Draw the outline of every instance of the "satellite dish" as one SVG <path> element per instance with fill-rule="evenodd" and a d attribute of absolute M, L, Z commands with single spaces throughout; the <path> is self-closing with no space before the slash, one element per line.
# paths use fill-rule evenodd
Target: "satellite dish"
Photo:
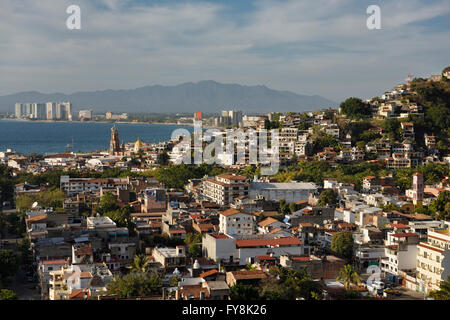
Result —
<path fill-rule="evenodd" d="M 38 202 L 34 202 L 31 207 L 34 209 L 39 207 L 39 206 Z"/>

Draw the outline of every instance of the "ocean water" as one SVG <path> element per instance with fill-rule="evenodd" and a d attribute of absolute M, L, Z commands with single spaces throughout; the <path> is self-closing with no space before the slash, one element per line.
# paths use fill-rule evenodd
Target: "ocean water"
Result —
<path fill-rule="evenodd" d="M 0 120 L 0 151 L 5 151 L 8 147 L 20 153 L 27 154 L 34 152 L 40 154 L 63 152 L 67 150 L 87 152 L 90 151 L 103 150 L 109 148 L 110 130 L 114 124 L 110 123 L 92 122 L 45 122 L 23 121 Z M 139 138 L 145 142 L 154 143 L 162 141 L 169 140 L 174 130 L 178 128 L 188 129 L 189 133 L 193 131 L 193 127 L 173 125 L 154 124 L 117 123 L 120 141 L 130 142 L 134 142 Z M 72 143 L 73 138 L 73 148 L 68 148 L 67 145 Z"/>

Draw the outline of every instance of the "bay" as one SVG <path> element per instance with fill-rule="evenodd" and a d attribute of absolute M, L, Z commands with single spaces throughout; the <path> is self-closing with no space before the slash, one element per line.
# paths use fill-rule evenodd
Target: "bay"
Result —
<path fill-rule="evenodd" d="M 27 154 L 34 152 L 40 154 L 64 152 L 69 149 L 75 152 L 80 151 L 84 152 L 102 150 L 108 149 L 111 131 L 113 123 L 97 122 L 49 122 L 27 121 L 0 120 L 0 151 L 4 151 L 9 148 L 20 153 Z M 119 133 L 119 141 L 134 142 L 139 138 L 145 142 L 154 143 L 169 140 L 174 130 L 180 128 L 186 129 L 190 132 L 193 132 L 193 127 L 187 126 L 156 124 L 130 123 L 116 123 Z M 66 147 L 72 144 L 73 138 L 73 148 Z"/>

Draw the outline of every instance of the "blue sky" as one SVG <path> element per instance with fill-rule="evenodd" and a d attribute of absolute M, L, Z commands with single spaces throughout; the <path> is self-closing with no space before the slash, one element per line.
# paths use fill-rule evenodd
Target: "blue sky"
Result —
<path fill-rule="evenodd" d="M 271 88 L 305 94 L 317 94 L 338 102 L 349 96 L 368 98 L 375 96 L 403 81 L 409 73 L 423 77 L 438 73 L 450 63 L 450 0 L 371 0 L 214 0 L 208 1 L 162 0 L 42 0 L 2 0 L 0 6 L 0 95 L 22 91 L 61 92 L 67 93 L 108 89 L 124 89 L 156 84 L 169 85 L 206 80 L 249 85 L 265 85 Z M 65 25 L 67 5 L 78 4 L 81 8 L 82 30 L 68 30 Z M 381 7 L 382 30 L 368 30 L 366 26 L 366 9 L 371 3 Z"/>

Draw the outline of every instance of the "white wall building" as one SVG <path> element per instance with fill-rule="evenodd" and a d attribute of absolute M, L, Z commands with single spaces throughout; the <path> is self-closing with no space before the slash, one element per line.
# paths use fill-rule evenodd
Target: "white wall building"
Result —
<path fill-rule="evenodd" d="M 417 260 L 417 273 L 416 277 L 419 285 L 417 289 L 423 292 L 427 293 L 432 290 L 439 290 L 441 281 L 446 281 L 450 274 L 450 234 L 449 230 L 450 224 L 449 222 L 446 229 L 436 229 L 428 232 L 427 241 L 418 243 Z"/>
<path fill-rule="evenodd" d="M 219 219 L 219 224 L 220 232 L 229 235 L 250 235 L 255 234 L 256 228 L 255 216 L 251 214 L 245 213 L 238 210 L 233 209 L 230 209 L 220 212 Z"/>
<path fill-rule="evenodd" d="M 418 235 L 413 233 L 401 233 L 389 232 L 387 236 L 385 252 L 385 257 L 380 261 L 382 271 L 389 274 L 398 275 L 400 270 L 405 271 L 411 271 L 415 270 L 417 262 L 416 258 L 417 254 Z"/>
<path fill-rule="evenodd" d="M 267 200 L 280 201 L 281 199 L 285 199 L 287 203 L 300 201 L 303 200 L 308 201 L 310 194 L 316 192 L 318 188 L 315 184 L 311 183 L 299 182 L 279 183 L 258 182 L 252 182 L 250 185 L 250 198 L 254 199 L 261 196 Z"/>

